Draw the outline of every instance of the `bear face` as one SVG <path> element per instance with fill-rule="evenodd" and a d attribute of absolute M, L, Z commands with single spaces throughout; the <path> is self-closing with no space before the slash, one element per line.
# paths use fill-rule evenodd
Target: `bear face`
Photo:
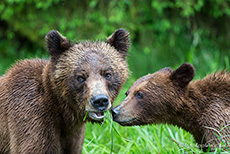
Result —
<path fill-rule="evenodd" d="M 195 73 L 194 68 L 191 64 L 185 63 L 175 70 L 169 68 L 165 68 L 159 71 L 140 78 L 130 87 L 126 94 L 128 96 L 119 105 L 111 110 L 113 116 L 113 120 L 124 126 L 140 125 L 162 123 L 166 123 L 176 125 L 193 134 L 195 140 L 205 152 L 208 148 L 211 144 L 210 150 L 214 152 L 215 148 L 229 149 L 229 133 L 230 135 L 229 127 L 230 117 L 229 119 L 230 107 L 230 73 L 225 71 L 219 72 L 209 75 L 202 79 L 190 82 L 193 78 Z"/>
<path fill-rule="evenodd" d="M 141 125 L 156 123 L 164 123 L 172 121 L 176 117 L 172 115 L 176 112 L 177 108 L 179 110 L 181 107 L 180 95 L 184 93 L 185 89 L 189 82 L 193 79 L 194 75 L 194 69 L 192 65 L 188 64 L 182 64 L 178 69 L 174 71 L 170 68 L 166 68 L 162 69 L 157 72 L 142 77 L 135 82 L 129 89 L 126 93 L 126 98 L 116 107 L 111 110 L 112 112 L 114 121 L 115 121 L 124 126 Z"/>
<path fill-rule="evenodd" d="M 103 120 L 103 112 L 107 110 L 111 107 L 114 100 L 117 96 L 121 88 L 128 76 L 128 66 L 126 62 L 126 57 L 130 44 L 129 33 L 123 29 L 119 29 L 112 34 L 105 42 L 91 42 L 87 41 L 79 43 L 73 44 L 66 38 L 56 31 L 52 31 L 47 34 L 46 39 L 47 48 L 51 56 L 51 72 L 49 76 L 52 87 L 51 88 L 60 99 L 69 103 L 70 106 L 75 105 L 76 112 L 80 112 L 81 118 L 88 112 L 89 119 L 99 121 Z"/>

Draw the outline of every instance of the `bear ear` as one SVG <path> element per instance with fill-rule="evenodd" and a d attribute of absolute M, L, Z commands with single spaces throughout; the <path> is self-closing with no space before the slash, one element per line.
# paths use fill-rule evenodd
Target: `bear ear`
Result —
<path fill-rule="evenodd" d="M 72 45 L 70 41 L 65 37 L 61 35 L 58 31 L 52 30 L 46 35 L 45 40 L 46 38 L 46 44 L 48 51 L 52 58 L 53 57 L 58 57 L 65 51 L 69 49 Z"/>
<path fill-rule="evenodd" d="M 181 66 L 171 73 L 170 78 L 174 83 L 178 85 L 182 88 L 186 87 L 188 84 L 193 78 L 195 74 L 195 70 L 193 66 L 192 65 L 188 63 L 185 63 L 181 65 Z"/>
<path fill-rule="evenodd" d="M 106 39 L 106 43 L 110 44 L 112 46 L 120 53 L 124 56 L 124 59 L 127 55 L 127 53 L 130 46 L 130 39 L 129 32 L 128 32 L 125 30 L 121 28 L 121 29 L 116 30 L 115 32 Z"/>

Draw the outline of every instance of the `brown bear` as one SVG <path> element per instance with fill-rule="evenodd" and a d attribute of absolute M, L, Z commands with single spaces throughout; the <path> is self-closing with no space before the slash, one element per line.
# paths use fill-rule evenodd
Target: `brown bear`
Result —
<path fill-rule="evenodd" d="M 137 80 L 129 89 L 126 94 L 127 96 L 116 108 L 111 109 L 113 116 L 113 120 L 124 126 L 141 125 L 161 123 L 166 123 L 179 126 L 194 135 L 195 140 L 203 150 L 207 150 L 209 144 L 211 148 L 218 147 L 220 143 L 225 147 L 229 147 L 230 137 L 230 131 L 229 127 L 230 123 L 230 73 L 224 71 L 215 73 L 207 76 L 203 79 L 190 82 L 194 76 L 194 68 L 191 64 L 185 63 L 175 70 L 168 68 L 162 69 L 152 74 L 149 74 Z"/>
<path fill-rule="evenodd" d="M 5 75 L 0 78 L 0 154 L 33 154 L 38 153 L 45 154 L 64 154 L 81 153 L 84 138 L 85 124 L 85 116 L 87 121 L 97 122 L 103 120 L 103 112 L 109 109 L 128 76 L 129 71 L 127 66 L 126 57 L 130 44 L 129 33 L 123 29 L 119 29 L 107 38 L 105 42 L 95 41 L 85 41 L 73 44 L 65 37 L 58 32 L 53 30 L 48 33 L 46 37 L 46 42 L 48 51 L 51 57 L 50 60 L 33 59 L 20 61 L 11 68 Z"/>

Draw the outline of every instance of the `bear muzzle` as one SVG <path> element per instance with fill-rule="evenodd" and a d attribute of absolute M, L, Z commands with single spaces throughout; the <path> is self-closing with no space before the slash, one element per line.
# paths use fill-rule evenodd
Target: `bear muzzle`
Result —
<path fill-rule="evenodd" d="M 89 96 L 90 96 L 88 100 L 87 99 L 86 110 L 87 111 L 90 118 L 97 121 L 102 121 L 104 117 L 104 113 L 103 112 L 107 111 L 112 105 L 111 106 L 111 101 L 107 91 L 106 84 L 100 80 L 98 81 L 92 80 L 94 81 L 89 82 Z"/>
<path fill-rule="evenodd" d="M 113 120 L 114 121 L 118 123 L 123 126 L 132 126 L 134 121 L 137 118 L 134 116 L 130 115 L 129 111 L 126 111 L 122 110 L 123 108 L 122 102 L 121 104 L 115 107 L 110 110 L 112 114 Z"/>
<path fill-rule="evenodd" d="M 89 117 L 94 120 L 98 121 L 102 121 L 104 117 L 104 112 L 108 110 L 111 106 L 110 100 L 108 95 L 106 94 L 97 94 L 99 95 L 92 96 L 90 99 L 89 103 L 89 107 L 86 108 L 86 109 L 88 112 Z"/>
<path fill-rule="evenodd" d="M 111 111 L 113 119 L 117 119 L 116 118 L 119 114 L 120 111 L 119 106 L 118 107 L 112 108 Z"/>

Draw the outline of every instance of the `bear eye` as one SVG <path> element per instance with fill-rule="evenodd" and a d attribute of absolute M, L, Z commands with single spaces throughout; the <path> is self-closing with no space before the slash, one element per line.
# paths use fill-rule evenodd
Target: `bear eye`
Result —
<path fill-rule="evenodd" d="M 105 72 L 104 77 L 106 80 L 110 80 L 112 76 L 111 73 L 106 73 Z"/>
<path fill-rule="evenodd" d="M 80 75 L 78 76 L 77 77 L 77 81 L 81 83 L 83 83 L 86 79 L 84 76 Z"/>
<path fill-rule="evenodd" d="M 143 99 L 144 95 L 143 93 L 139 92 L 138 91 L 135 95 L 135 97 L 137 97 L 139 99 Z"/>

